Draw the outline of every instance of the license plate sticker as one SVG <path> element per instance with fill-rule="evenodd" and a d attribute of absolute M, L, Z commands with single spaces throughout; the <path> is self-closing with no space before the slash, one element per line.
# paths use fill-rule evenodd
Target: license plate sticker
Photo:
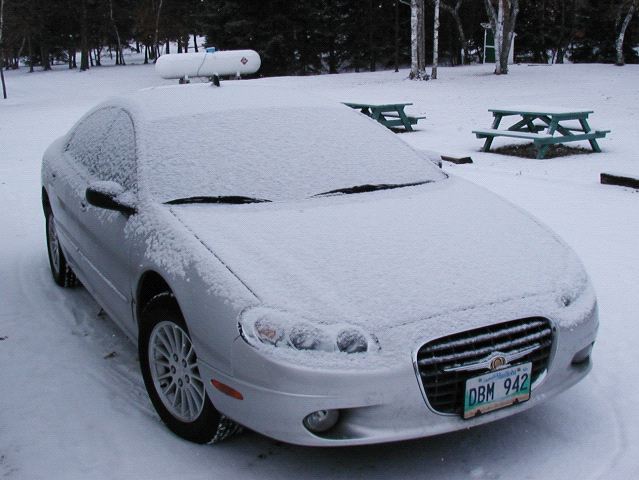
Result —
<path fill-rule="evenodd" d="M 530 397 L 532 363 L 531 362 L 491 372 L 468 379 L 466 383 L 463 418 L 467 419 L 481 413 L 485 413 L 517 403 L 527 401 Z"/>

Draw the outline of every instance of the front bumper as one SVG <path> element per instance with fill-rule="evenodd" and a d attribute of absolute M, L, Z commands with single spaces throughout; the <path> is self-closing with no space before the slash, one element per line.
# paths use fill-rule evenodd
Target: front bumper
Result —
<path fill-rule="evenodd" d="M 282 360 L 274 355 L 267 355 L 238 337 L 233 346 L 233 376 L 227 375 L 202 362 L 200 368 L 212 402 L 222 413 L 248 428 L 273 438 L 290 443 L 314 446 L 333 446 L 367 444 L 419 438 L 468 428 L 503 418 L 525 410 L 565 390 L 579 381 L 591 370 L 590 359 L 578 365 L 572 363 L 576 353 L 594 342 L 598 324 L 596 307 L 582 322 L 562 327 L 560 322 L 553 322 L 555 341 L 548 371 L 533 387 L 531 400 L 464 421 L 460 416 L 436 413 L 428 407 L 410 352 L 390 366 L 365 369 L 348 366 L 315 367 Z M 325 409 L 340 409 L 340 419 L 336 426 L 323 434 L 313 434 L 303 426 L 303 420 L 309 413 Z M 241 392 L 243 400 L 234 399 L 214 388 L 210 382 L 211 378 L 217 380 Z"/>

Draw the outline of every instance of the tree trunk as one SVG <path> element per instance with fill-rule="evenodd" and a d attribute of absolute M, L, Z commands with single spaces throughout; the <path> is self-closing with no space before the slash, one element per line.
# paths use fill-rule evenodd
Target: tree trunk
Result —
<path fill-rule="evenodd" d="M 144 64 L 148 64 L 149 58 L 149 49 L 148 45 L 145 44 L 144 59 Z"/>
<path fill-rule="evenodd" d="M 519 0 L 504 0 L 504 7 L 508 7 L 504 14 L 505 19 L 504 23 L 504 27 L 501 50 L 500 53 L 501 67 L 502 73 L 507 74 L 511 47 L 512 46 L 515 33 L 516 20 L 519 12 Z"/>
<path fill-rule="evenodd" d="M 122 54 L 122 50 L 121 41 L 118 28 L 114 18 L 113 11 L 113 0 L 109 0 L 109 5 L 110 19 L 116 38 L 116 64 L 125 65 L 124 59 Z M 117 60 L 119 57 L 119 63 Z"/>
<path fill-rule="evenodd" d="M 431 79 L 437 79 L 438 57 L 439 33 L 440 20 L 439 16 L 440 10 L 440 0 L 435 0 L 434 15 L 433 38 L 433 64 L 431 74 Z"/>
<path fill-rule="evenodd" d="M 81 26 L 80 30 L 81 38 L 81 61 L 80 70 L 85 71 L 89 69 L 89 58 L 88 35 L 88 16 L 87 9 L 86 0 L 82 0 L 81 5 Z"/>
<path fill-rule="evenodd" d="M 4 0 L 0 0 L 0 81 L 2 84 L 3 98 L 7 100 L 7 95 L 4 74 L 4 65 L 2 44 L 4 24 Z"/>
<path fill-rule="evenodd" d="M 449 13 L 453 18 L 457 27 L 458 35 L 461 47 L 461 63 L 464 64 L 465 63 L 465 59 L 469 57 L 467 41 L 461 18 L 459 14 L 459 11 L 464 0 L 457 0 L 455 6 L 456 7 L 452 7 L 445 2 L 446 1 L 441 2 L 441 8 Z M 430 0 L 434 3 L 439 0 Z"/>
<path fill-rule="evenodd" d="M 395 6 L 394 32 L 394 60 L 395 72 L 399 72 L 399 0 L 395 0 L 394 6 Z"/>
<path fill-rule="evenodd" d="M 193 37 L 194 50 L 197 54 L 198 50 L 197 37 L 195 33 L 194 32 Z"/>
<path fill-rule="evenodd" d="M 615 45 L 616 49 L 616 66 L 623 66 L 625 63 L 623 52 L 623 43 L 626 30 L 635 12 L 636 8 L 636 1 L 633 1 L 630 5 L 627 13 L 624 19 L 618 34 Z"/>
<path fill-rule="evenodd" d="M 41 59 L 42 67 L 44 71 L 51 70 L 51 65 L 49 55 L 49 48 L 47 44 L 43 42 L 40 47 L 41 53 Z"/>
<path fill-rule="evenodd" d="M 425 43 L 424 20 L 424 0 L 411 0 L 411 71 L 408 78 L 418 80 L 429 79 L 425 72 Z"/>
<path fill-rule="evenodd" d="M 156 53 L 155 58 L 156 58 L 160 55 L 159 38 L 159 26 L 161 11 L 163 0 L 159 0 L 158 8 L 157 9 L 156 14 L 155 25 L 155 29 L 154 44 L 156 49 Z"/>
<path fill-rule="evenodd" d="M 491 0 L 485 0 L 485 5 L 493 32 L 495 39 L 495 56 L 496 62 L 494 74 L 508 74 L 508 63 L 510 50 L 514 36 L 514 30 L 519 9 L 519 0 L 498 0 L 498 8 L 496 12 Z"/>
<path fill-rule="evenodd" d="M 31 73 L 35 70 L 33 68 L 34 61 L 34 57 L 32 49 L 31 35 L 29 31 L 27 38 L 28 55 L 29 61 L 29 73 Z"/>
<path fill-rule="evenodd" d="M 495 57 L 496 59 L 495 74 L 507 73 L 507 66 L 505 71 L 503 70 L 503 66 L 501 61 L 502 55 L 502 50 L 504 38 L 504 11 L 505 9 L 504 4 L 506 0 L 499 0 L 498 6 L 496 26 L 494 38 L 495 48 Z"/>
<path fill-rule="evenodd" d="M 369 0 L 368 9 L 368 39 L 369 61 L 369 71 L 375 71 L 376 67 L 374 44 L 374 39 L 373 16 L 373 0 Z"/>

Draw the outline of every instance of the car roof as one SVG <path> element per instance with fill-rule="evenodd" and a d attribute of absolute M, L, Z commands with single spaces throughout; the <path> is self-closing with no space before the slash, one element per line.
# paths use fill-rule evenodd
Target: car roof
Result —
<path fill-rule="evenodd" d="M 131 113 L 136 122 L 155 122 L 164 118 L 186 117 L 210 112 L 234 110 L 245 110 L 276 107 L 281 108 L 319 107 L 324 108 L 347 108 L 339 103 L 316 95 L 312 96 L 296 89 L 257 85 L 253 82 L 228 81 L 222 83 L 219 88 L 208 83 L 154 87 L 143 89 L 131 94 L 111 99 L 105 104 L 120 106 Z"/>

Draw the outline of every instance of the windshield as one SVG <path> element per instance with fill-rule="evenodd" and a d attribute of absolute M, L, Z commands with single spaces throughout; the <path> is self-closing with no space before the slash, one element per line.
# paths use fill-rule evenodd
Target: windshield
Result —
<path fill-rule="evenodd" d="M 303 107 L 239 108 L 184 117 L 166 118 L 146 126 L 144 148 L 140 163 L 141 177 L 152 196 L 162 202 L 191 197 L 243 197 L 276 201 L 307 198 L 317 194 L 360 185 L 400 185 L 434 181 L 446 177 L 439 169 L 396 137 L 393 133 L 347 107 L 337 105 L 333 107 Z"/>

